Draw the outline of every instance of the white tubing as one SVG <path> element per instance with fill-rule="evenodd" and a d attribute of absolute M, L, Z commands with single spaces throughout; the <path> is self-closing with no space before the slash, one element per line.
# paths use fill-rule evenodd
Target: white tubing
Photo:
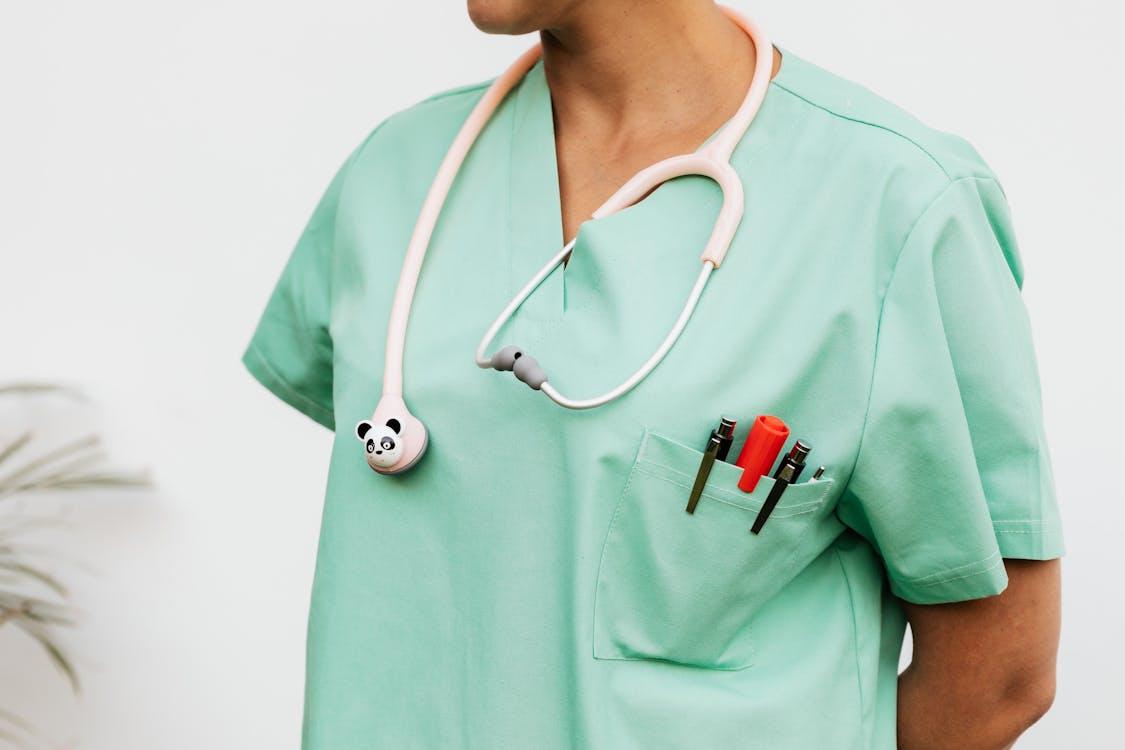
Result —
<path fill-rule="evenodd" d="M 574 238 L 554 256 L 535 275 L 517 294 L 504 309 L 489 328 L 480 342 L 475 354 L 476 365 L 481 368 L 491 368 L 491 357 L 486 355 L 487 349 L 501 328 L 514 314 L 523 303 L 564 259 L 571 251 L 575 243 Z"/>
<path fill-rule="evenodd" d="M 625 394 L 641 382 L 661 361 L 668 353 L 682 333 L 693 313 L 714 267 L 710 262 L 704 262 L 703 267 L 678 318 L 660 346 L 644 364 L 632 375 L 617 387 L 599 397 L 581 400 L 571 399 L 562 395 L 548 382 L 543 383 L 540 390 L 557 404 L 569 409 L 582 410 L 597 407 L 609 402 Z"/>
<path fill-rule="evenodd" d="M 587 399 L 572 399 L 561 394 L 548 379 L 539 389 L 557 404 L 569 409 L 580 410 L 601 406 L 625 394 L 641 382 L 664 358 L 681 335 L 696 307 L 712 271 L 722 262 L 742 218 L 743 200 L 741 180 L 730 165 L 731 155 L 760 109 L 772 78 L 773 46 L 762 29 L 750 19 L 724 7 L 723 11 L 750 37 L 755 47 L 755 68 L 747 95 L 735 115 L 726 123 L 717 137 L 695 154 L 673 157 L 653 165 L 634 176 L 593 213 L 594 219 L 610 215 L 631 204 L 665 181 L 679 175 L 697 174 L 709 177 L 718 183 L 723 192 L 724 204 L 702 256 L 703 267 L 675 324 L 653 355 L 630 377 L 614 389 L 600 396 Z M 491 357 L 487 356 L 488 347 L 500 329 L 570 251 L 574 243 L 573 239 L 515 296 L 485 334 L 475 354 L 477 366 L 491 368 Z"/>
<path fill-rule="evenodd" d="M 772 76 L 773 62 L 773 46 L 763 29 L 751 19 L 723 5 L 721 8 L 733 22 L 739 26 L 751 39 L 755 48 L 755 68 L 747 95 L 740 107 L 713 141 L 703 150 L 718 161 L 729 162 L 734 150 L 755 117 L 767 93 Z"/>
<path fill-rule="evenodd" d="M 501 76 L 497 78 L 477 103 L 455 138 L 441 164 L 421 209 L 405 254 L 391 309 L 386 338 L 383 395 L 402 396 L 404 350 L 408 322 L 419 276 L 432 233 L 449 190 L 467 153 L 499 104 L 538 59 L 541 53 L 540 45 L 536 45 L 521 55 Z"/>
<path fill-rule="evenodd" d="M 716 180 L 724 192 L 724 206 L 703 254 L 702 270 L 676 322 L 654 354 L 622 384 L 600 397 L 582 400 L 567 399 L 546 381 L 540 389 L 558 405 L 572 409 L 590 409 L 613 400 L 635 387 L 658 365 L 680 336 L 697 305 L 711 272 L 720 264 L 742 217 L 741 182 L 729 164 L 730 156 L 757 113 L 765 97 L 772 74 L 773 48 L 763 31 L 755 23 L 724 6 L 723 11 L 750 36 L 755 46 L 756 64 L 750 88 L 740 108 L 711 143 L 692 156 L 675 157 L 643 171 L 608 200 L 594 217 L 611 214 L 639 199 L 653 187 L 677 174 L 702 174 Z M 403 363 L 407 327 L 419 277 L 429 242 L 448 192 L 467 153 L 501 101 L 538 59 L 542 49 L 537 45 L 520 56 L 484 93 L 459 131 L 442 162 L 424 202 L 407 248 L 390 312 L 385 348 L 384 396 L 401 397 L 403 389 Z M 555 255 L 516 295 L 489 328 L 476 351 L 475 358 L 478 367 L 491 368 L 491 357 L 486 358 L 487 348 L 501 328 L 573 248 L 573 240 Z M 707 164 L 693 164 L 700 156 Z M 691 162 L 692 169 L 679 171 Z"/>

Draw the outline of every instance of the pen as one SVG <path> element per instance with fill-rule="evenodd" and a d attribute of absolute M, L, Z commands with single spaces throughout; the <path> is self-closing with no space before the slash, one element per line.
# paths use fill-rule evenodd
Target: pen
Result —
<path fill-rule="evenodd" d="M 775 482 L 763 504 L 750 530 L 754 534 L 758 534 L 780 499 L 782 494 L 789 484 L 796 482 L 805 465 L 805 460 L 811 450 L 810 446 L 798 439 L 791 450 L 783 459 L 778 469 L 774 475 Z"/>
<path fill-rule="evenodd" d="M 693 485 L 686 508 L 687 513 L 693 515 L 716 458 L 725 458 L 730 448 L 736 423 L 732 420 L 722 417 L 718 427 L 712 431 Z"/>
<path fill-rule="evenodd" d="M 723 461 L 727 459 L 733 440 L 733 434 L 737 421 L 722 417 L 718 428 L 712 434 L 712 439 L 717 439 L 720 443 L 716 456 L 716 460 Z"/>

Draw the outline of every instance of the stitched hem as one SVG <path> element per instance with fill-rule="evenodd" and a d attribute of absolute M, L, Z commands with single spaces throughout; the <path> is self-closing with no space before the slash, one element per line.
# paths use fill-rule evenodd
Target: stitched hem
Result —
<path fill-rule="evenodd" d="M 282 401 L 330 430 L 335 430 L 333 410 L 321 404 L 298 390 L 280 375 L 260 349 L 252 342 L 246 349 L 241 359 L 242 363 L 254 378 Z"/>
<path fill-rule="evenodd" d="M 994 531 L 996 535 L 1001 555 L 1005 558 L 1033 560 L 1047 560 L 1062 557 L 1065 553 L 1065 545 L 1061 528 L 1058 524 L 1034 520 L 994 521 Z"/>
<path fill-rule="evenodd" d="M 999 594 L 1006 588 L 1008 580 L 1001 553 L 998 551 L 985 559 L 937 572 L 920 578 L 905 579 L 890 575 L 890 586 L 893 593 L 900 598 L 916 604 L 932 604 L 971 600 Z"/>

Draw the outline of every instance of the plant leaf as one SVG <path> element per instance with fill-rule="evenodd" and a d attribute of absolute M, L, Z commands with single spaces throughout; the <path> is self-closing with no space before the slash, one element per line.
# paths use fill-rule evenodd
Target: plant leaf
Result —
<path fill-rule="evenodd" d="M 43 382 L 15 382 L 0 386 L 0 397 L 11 395 L 35 395 L 53 393 L 69 396 L 78 400 L 87 401 L 87 397 L 78 388 Z"/>
<path fill-rule="evenodd" d="M 0 570 L 5 570 L 22 575 L 27 578 L 37 581 L 51 589 L 61 597 L 68 597 L 68 591 L 60 581 L 49 573 L 29 565 L 9 559 L 0 558 Z"/>
<path fill-rule="evenodd" d="M 8 544 L 6 540 L 13 539 L 22 534 L 29 534 L 41 529 L 74 528 L 74 522 L 65 518 L 63 514 L 56 514 L 56 517 L 39 517 L 17 518 L 13 515 L 4 518 L 0 528 L 0 554 L 9 553 L 15 554 L 15 548 Z M 26 552 L 29 548 L 21 545 L 20 552 Z"/>
<path fill-rule="evenodd" d="M 36 734 L 35 728 L 29 722 L 10 712 L 0 708 L 0 741 L 4 741 L 15 747 L 27 747 L 27 740 Z"/>
<path fill-rule="evenodd" d="M 0 591 L 0 624 L 6 621 L 18 625 L 25 623 L 33 623 L 41 625 L 50 625 L 67 626 L 72 625 L 73 621 L 68 614 L 69 610 L 65 606 L 36 597 L 21 596 L 7 592 Z"/>
<path fill-rule="evenodd" d="M 18 437 L 6 446 L 0 453 L 0 464 L 1 464 L 29 443 L 33 436 L 33 432 L 29 430 Z"/>
<path fill-rule="evenodd" d="M 94 451 L 56 467 L 51 473 L 43 474 L 3 489 L 9 494 L 24 493 L 52 489 L 60 484 L 72 481 L 76 478 L 82 476 L 82 470 L 93 470 L 95 464 L 100 463 L 105 457 L 101 451 Z"/>
<path fill-rule="evenodd" d="M 9 494 L 12 490 L 13 485 L 36 471 L 69 454 L 92 449 L 100 443 L 100 438 L 96 435 L 87 435 L 87 436 L 68 442 L 31 461 L 0 480 L 0 495 Z"/>
<path fill-rule="evenodd" d="M 75 693 L 80 692 L 81 687 L 76 670 L 69 659 L 59 646 L 52 641 L 45 633 L 33 633 L 32 636 L 37 640 L 47 653 L 51 660 L 67 679 Z"/>
<path fill-rule="evenodd" d="M 80 685 L 76 671 L 69 659 L 61 648 L 51 638 L 45 628 L 38 624 L 17 617 L 13 622 L 32 638 L 37 641 L 46 652 L 49 658 L 68 680 L 74 692 L 80 692 Z"/>
<path fill-rule="evenodd" d="M 45 483 L 36 483 L 17 486 L 13 491 L 20 492 L 30 492 L 48 490 L 65 490 L 88 489 L 99 487 L 133 488 L 148 487 L 153 486 L 151 480 L 146 472 L 139 472 L 133 475 L 119 474 L 88 474 L 64 478 Z"/>

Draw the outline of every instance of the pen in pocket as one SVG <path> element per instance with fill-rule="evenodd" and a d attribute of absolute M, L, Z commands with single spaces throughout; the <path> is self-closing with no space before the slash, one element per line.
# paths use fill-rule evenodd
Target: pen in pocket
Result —
<path fill-rule="evenodd" d="M 716 458 L 723 461 L 729 452 L 731 445 L 736 422 L 722 416 L 719 426 L 711 434 L 700 465 L 685 509 L 687 513 L 693 515 Z"/>
<path fill-rule="evenodd" d="M 798 439 L 790 451 L 783 459 L 778 469 L 774 475 L 775 482 L 764 502 L 750 530 L 754 534 L 758 534 L 779 501 L 786 488 L 797 481 L 805 465 L 805 460 L 811 450 L 810 446 Z"/>

